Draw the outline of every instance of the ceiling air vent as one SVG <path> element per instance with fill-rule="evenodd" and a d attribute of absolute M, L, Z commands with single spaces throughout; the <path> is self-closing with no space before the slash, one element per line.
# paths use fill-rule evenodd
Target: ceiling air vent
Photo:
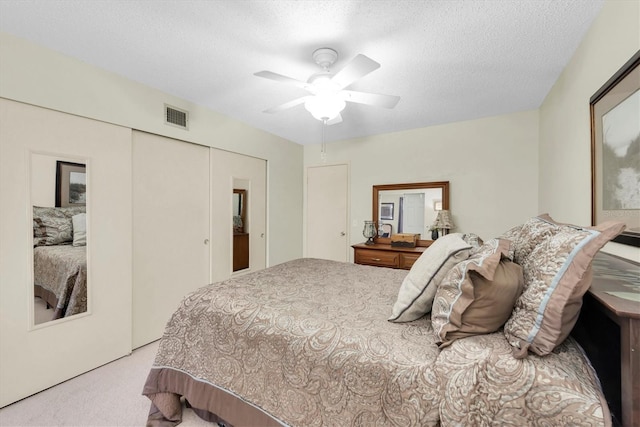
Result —
<path fill-rule="evenodd" d="M 188 129 L 188 111 L 179 109 L 175 107 L 171 106 L 165 104 L 165 123 L 167 124 L 185 129 Z"/>

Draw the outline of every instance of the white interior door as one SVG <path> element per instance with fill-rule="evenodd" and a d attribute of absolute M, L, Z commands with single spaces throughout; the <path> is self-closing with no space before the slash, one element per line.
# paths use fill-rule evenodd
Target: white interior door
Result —
<path fill-rule="evenodd" d="M 341 261 L 348 261 L 348 166 L 344 165 L 333 165 L 307 168 L 306 205 L 306 257 L 319 258 Z"/>
<path fill-rule="evenodd" d="M 403 195 L 402 215 L 403 221 L 403 233 L 408 233 L 421 234 L 425 232 L 425 197 L 424 193 L 407 193 Z"/>
<path fill-rule="evenodd" d="M 132 273 L 131 250 L 131 133 L 129 129 L 0 98 L 0 407 L 6 405 L 128 354 L 131 350 L 131 281 Z M 86 163 L 87 257 L 87 310 L 81 314 L 35 325 L 34 320 L 32 195 L 37 194 L 31 189 L 32 168 L 39 165 L 31 160 L 35 154 Z M 47 191 L 55 191 L 54 184 Z"/>
<path fill-rule="evenodd" d="M 167 321 L 185 295 L 189 292 L 210 283 L 209 206 L 209 148 L 143 132 L 133 131 L 133 247 L 134 272 L 133 289 L 133 347 L 137 348 L 161 337 Z"/>
<path fill-rule="evenodd" d="M 211 260 L 212 282 L 224 280 L 231 276 L 256 271 L 266 267 L 266 161 L 261 159 L 216 149 L 211 149 L 211 229 L 212 233 Z M 249 235 L 249 268 L 233 273 L 233 195 L 234 183 L 241 183 L 246 191 L 246 219 L 245 230 Z"/>

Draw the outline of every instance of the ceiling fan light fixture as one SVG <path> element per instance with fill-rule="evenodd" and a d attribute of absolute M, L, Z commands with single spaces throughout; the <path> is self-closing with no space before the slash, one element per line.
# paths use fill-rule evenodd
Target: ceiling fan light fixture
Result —
<path fill-rule="evenodd" d="M 330 94 L 328 95 L 318 95 L 311 97 L 304 102 L 305 107 L 313 116 L 313 117 L 320 121 L 331 120 L 339 115 L 342 110 L 344 110 L 346 103 L 342 98 L 334 94 Z"/>

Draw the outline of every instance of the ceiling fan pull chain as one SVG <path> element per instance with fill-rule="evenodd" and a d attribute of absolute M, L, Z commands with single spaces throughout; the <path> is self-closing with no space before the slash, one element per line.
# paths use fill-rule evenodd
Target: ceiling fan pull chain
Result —
<path fill-rule="evenodd" d="M 321 161 L 326 164 L 327 156 L 326 151 L 325 132 L 327 120 L 326 118 L 323 118 L 322 123 L 322 130 L 321 151 Z"/>

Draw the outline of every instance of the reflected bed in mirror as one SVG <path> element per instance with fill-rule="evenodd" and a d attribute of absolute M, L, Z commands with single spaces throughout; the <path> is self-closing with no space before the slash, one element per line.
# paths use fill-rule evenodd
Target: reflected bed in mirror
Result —
<path fill-rule="evenodd" d="M 87 243 L 86 180 L 87 169 L 85 163 L 69 162 L 50 155 L 31 153 L 31 195 L 33 226 L 33 321 L 35 325 L 87 312 L 88 293 L 87 278 L 87 258 L 86 247 Z"/>
<path fill-rule="evenodd" d="M 372 217 L 379 230 L 378 236 L 375 240 L 379 243 L 390 243 L 390 234 L 407 233 L 420 234 L 419 246 L 428 246 L 431 241 L 431 233 L 429 229 L 437 215 L 437 211 L 449 209 L 449 181 L 441 181 L 437 182 L 407 183 L 399 184 L 373 185 L 373 202 Z"/>

